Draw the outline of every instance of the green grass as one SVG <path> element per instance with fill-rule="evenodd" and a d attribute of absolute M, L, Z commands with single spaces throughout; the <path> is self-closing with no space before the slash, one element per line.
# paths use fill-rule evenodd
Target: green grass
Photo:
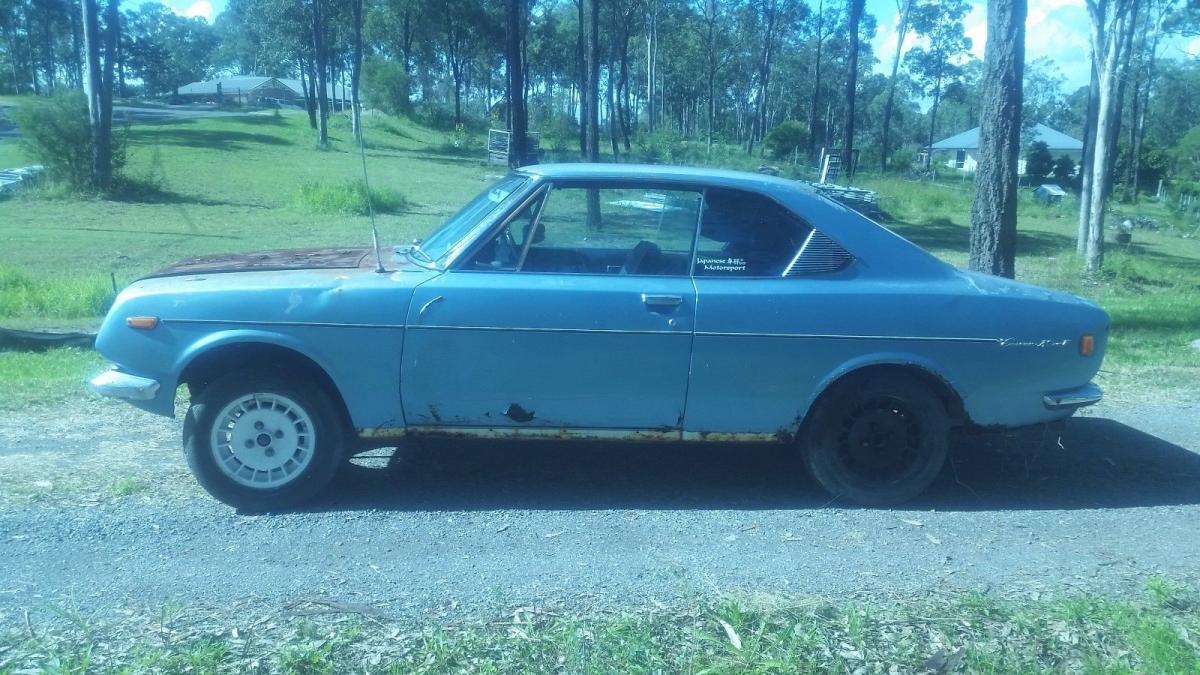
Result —
<path fill-rule="evenodd" d="M 339 183 L 307 183 L 301 186 L 297 196 L 296 204 L 302 209 L 312 214 L 325 215 L 367 215 L 372 207 L 377 214 L 395 212 L 405 207 L 407 202 L 401 193 L 395 190 L 371 188 L 369 205 L 367 198 L 367 192 L 361 181 L 346 181 Z"/>
<path fill-rule="evenodd" d="M 58 348 L 39 352 L 26 352 L 0 351 L 0 411 L 14 409 L 30 404 L 50 403 L 84 395 L 84 381 L 90 375 L 103 369 L 102 359 L 94 351 L 75 348 Z"/>
<path fill-rule="evenodd" d="M 112 276 L 120 286 L 153 269 L 192 255 L 284 247 L 370 244 L 358 152 L 345 117 L 337 114 L 331 122 L 331 150 L 316 150 L 305 113 L 271 111 L 232 117 L 183 120 L 129 127 L 127 179 L 117 199 L 80 199 L 50 185 L 0 202 L 0 325 L 30 326 L 95 320 L 110 303 Z M 1114 206 L 1113 220 L 1140 214 L 1157 218 L 1165 226 L 1161 232 L 1136 231 L 1131 247 L 1109 246 L 1105 272 L 1099 279 L 1084 279 L 1073 246 L 1077 203 L 1070 197 L 1061 207 L 1039 207 L 1024 190 L 1020 202 L 1018 278 L 1097 299 L 1114 320 L 1105 370 L 1119 391 L 1150 383 L 1182 391 L 1196 388 L 1200 378 L 1200 351 L 1188 347 L 1200 334 L 1200 238 L 1183 238 L 1184 226 L 1163 206 L 1145 199 L 1139 207 Z M 504 169 L 481 162 L 482 152 L 471 139 L 426 128 L 406 119 L 368 114 L 365 124 L 368 161 L 382 242 L 401 243 L 424 235 Z M 917 183 L 896 178 L 867 177 L 857 182 L 876 190 L 892 220 L 885 224 L 951 263 L 966 265 L 971 184 L 959 181 Z M 709 159 L 706 147 L 696 146 L 676 159 L 747 168 L 761 161 L 718 145 Z M 28 164 L 13 139 L 0 140 L 0 167 Z M 25 357 L 37 361 L 55 361 L 45 354 Z"/>
<path fill-rule="evenodd" d="M 1147 593 L 1124 599 L 1093 595 L 1074 595 L 1035 600 L 971 593 L 919 598 L 835 602 L 767 596 L 696 598 L 660 608 L 576 615 L 519 608 L 503 619 L 462 618 L 443 625 L 389 619 L 387 613 L 294 616 L 330 608 L 298 602 L 282 615 L 257 607 L 195 610 L 177 606 L 127 612 L 111 622 L 70 610 L 52 610 L 49 621 L 36 612 L 34 622 L 0 627 L 0 671 L 114 672 L 463 673 L 707 673 L 972 672 L 1200 673 L 1200 650 L 1193 639 L 1200 627 L 1194 591 L 1174 584 L 1166 601 L 1156 589 L 1166 583 L 1151 578 Z"/>

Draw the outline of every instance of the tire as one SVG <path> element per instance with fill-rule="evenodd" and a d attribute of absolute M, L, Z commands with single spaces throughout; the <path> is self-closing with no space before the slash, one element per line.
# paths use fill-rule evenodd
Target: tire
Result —
<path fill-rule="evenodd" d="M 833 496 L 861 505 L 884 506 L 905 502 L 922 493 L 936 478 L 947 461 L 949 422 L 944 403 L 924 385 L 913 379 L 887 375 L 854 381 L 839 386 L 821 399 L 812 414 L 805 439 L 807 463 L 811 472 L 820 485 Z"/>
<path fill-rule="evenodd" d="M 344 456 L 346 431 L 334 402 L 322 388 L 280 372 L 229 373 L 206 386 L 191 403 L 183 427 L 183 444 L 188 465 L 202 487 L 217 500 L 243 511 L 257 512 L 283 509 L 301 504 L 325 488 L 338 469 Z"/>

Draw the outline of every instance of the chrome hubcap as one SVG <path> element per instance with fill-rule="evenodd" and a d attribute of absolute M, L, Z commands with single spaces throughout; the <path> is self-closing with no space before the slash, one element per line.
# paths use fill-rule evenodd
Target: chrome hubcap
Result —
<path fill-rule="evenodd" d="M 311 416 L 298 403 L 284 396 L 270 393 L 252 393 L 236 399 L 223 408 L 216 417 L 211 438 L 211 447 L 217 465 L 225 475 L 240 484 L 255 488 L 273 488 L 287 483 L 299 476 L 311 462 L 315 443 L 315 430 Z"/>

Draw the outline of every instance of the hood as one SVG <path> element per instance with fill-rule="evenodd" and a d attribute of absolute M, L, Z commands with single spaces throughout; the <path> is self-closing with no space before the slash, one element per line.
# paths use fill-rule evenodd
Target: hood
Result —
<path fill-rule="evenodd" d="M 366 266 L 374 269 L 371 257 L 372 249 L 365 247 L 343 247 L 279 250 L 245 253 L 232 253 L 194 257 L 180 261 L 143 277 L 144 279 L 186 275 L 257 271 L 272 271 L 318 269 L 353 269 Z"/>

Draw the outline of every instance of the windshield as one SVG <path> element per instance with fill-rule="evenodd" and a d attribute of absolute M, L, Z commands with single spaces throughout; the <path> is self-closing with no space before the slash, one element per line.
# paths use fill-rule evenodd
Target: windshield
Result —
<path fill-rule="evenodd" d="M 445 222 L 426 239 L 420 243 L 420 248 L 431 260 L 440 260 L 453 247 L 466 236 L 469 231 L 482 220 L 491 214 L 528 180 L 527 176 L 512 174 L 501 179 L 486 189 Z"/>

